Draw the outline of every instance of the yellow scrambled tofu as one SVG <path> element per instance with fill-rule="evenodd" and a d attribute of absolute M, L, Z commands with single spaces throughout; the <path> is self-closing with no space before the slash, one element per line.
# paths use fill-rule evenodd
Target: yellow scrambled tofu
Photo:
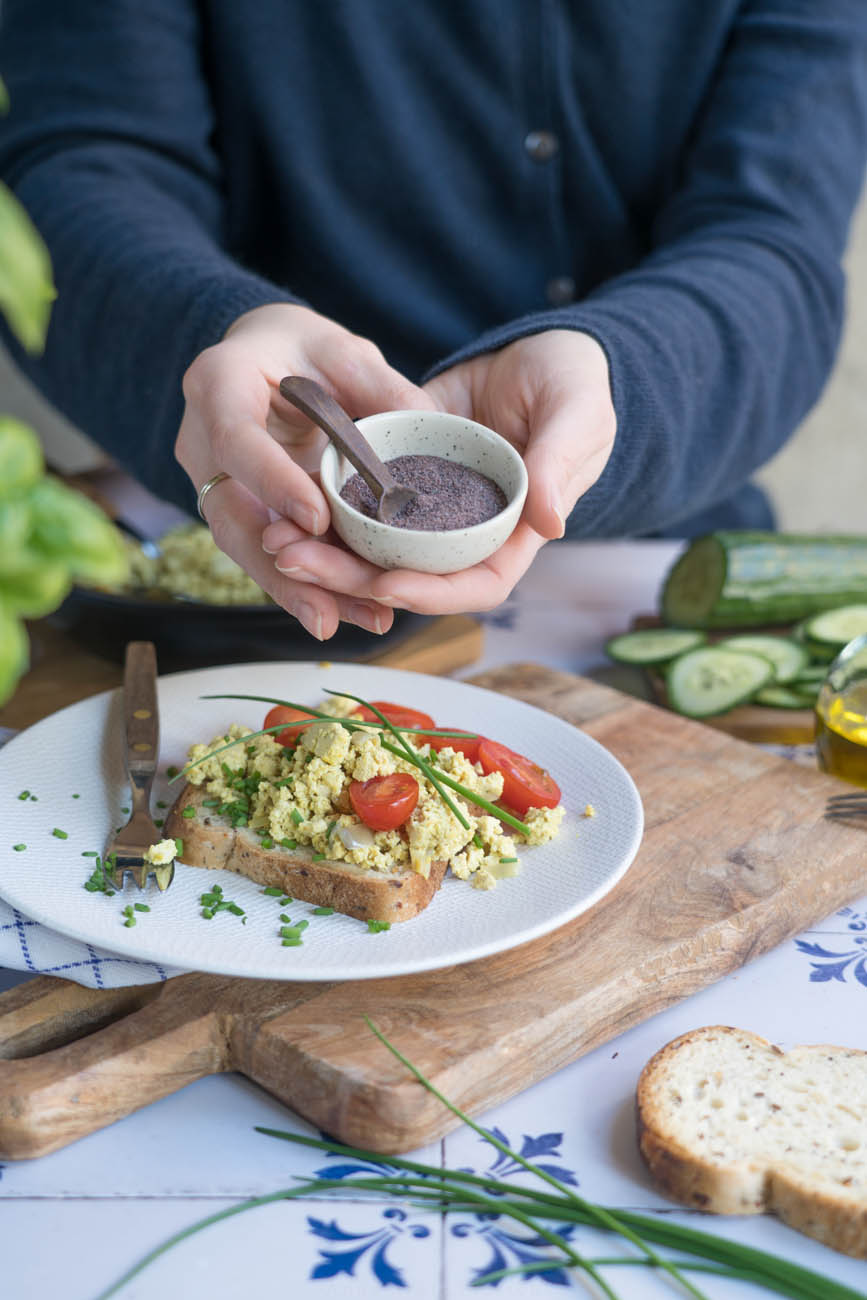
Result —
<path fill-rule="evenodd" d="M 505 833 L 500 820 L 454 792 L 449 793 L 469 824 L 464 826 L 417 767 L 385 747 L 392 740 L 372 727 L 352 732 L 338 722 L 318 722 L 303 730 L 296 749 L 286 749 L 270 735 L 253 736 L 248 728 L 235 724 L 208 745 L 196 744 L 189 751 L 189 760 L 196 763 L 187 776 L 192 785 L 205 785 L 217 811 L 222 809 L 261 836 L 264 845 L 307 846 L 331 861 L 346 860 L 366 869 L 388 871 L 405 864 L 426 877 L 434 860 L 447 860 L 454 874 L 480 888 L 491 889 L 498 879 L 518 871 L 516 843 L 541 844 L 557 835 L 564 809 L 531 809 L 524 820 L 532 833 L 527 837 Z M 419 782 L 419 801 L 406 823 L 397 830 L 373 832 L 353 813 L 348 794 L 350 783 L 398 772 L 408 772 Z M 491 803 L 502 793 L 503 777 L 497 772 L 486 775 L 459 752 L 446 747 L 433 756 L 439 769 Z M 357 706 L 343 699 L 328 701 L 327 708 L 334 716 L 349 716 Z M 430 756 L 429 746 L 421 746 L 420 754 Z M 222 750 L 231 741 L 243 742 Z"/>

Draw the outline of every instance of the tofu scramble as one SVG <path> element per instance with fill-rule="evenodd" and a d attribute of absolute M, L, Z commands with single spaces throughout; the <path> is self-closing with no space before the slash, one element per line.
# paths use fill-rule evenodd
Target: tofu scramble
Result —
<path fill-rule="evenodd" d="M 433 860 L 447 860 L 453 874 L 480 889 L 493 889 L 498 879 L 518 873 L 517 845 L 541 845 L 556 836 L 564 815 L 564 807 L 530 809 L 522 818 L 531 833 L 526 837 L 516 832 L 505 833 L 501 821 L 450 791 L 470 825 L 464 828 L 419 769 L 382 747 L 379 731 L 371 728 L 351 732 L 337 722 L 316 722 L 302 731 L 296 749 L 287 749 L 270 735 L 252 735 L 250 729 L 236 723 L 209 743 L 192 745 L 188 759 L 198 764 L 185 775 L 192 785 L 204 787 L 217 804 L 213 810 L 284 847 L 306 846 L 332 861 L 347 861 L 374 871 L 391 871 L 403 865 L 427 877 Z M 350 783 L 399 772 L 409 773 L 419 782 L 418 803 L 403 827 L 387 831 L 371 831 L 350 808 L 348 793 Z M 502 793 L 503 777 L 498 771 L 485 775 L 460 752 L 445 746 L 433 755 L 425 743 L 418 753 L 434 760 L 439 769 L 491 802 Z M 342 698 L 328 700 L 325 712 L 350 718 L 356 705 Z M 231 741 L 252 738 L 207 758 Z"/>

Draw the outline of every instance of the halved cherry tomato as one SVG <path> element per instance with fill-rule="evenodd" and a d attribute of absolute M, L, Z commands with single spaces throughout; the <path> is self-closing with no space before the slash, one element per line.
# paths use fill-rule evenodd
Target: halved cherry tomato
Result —
<path fill-rule="evenodd" d="M 477 761 L 482 736 L 467 736 L 463 737 L 435 734 L 430 736 L 421 735 L 413 737 L 414 741 L 419 745 L 429 742 L 431 749 L 438 752 L 447 747 L 460 752 L 473 764 Z M 461 731 L 459 726 L 447 728 L 441 728 L 437 731 Z"/>
<path fill-rule="evenodd" d="M 393 773 L 373 777 L 366 781 L 352 781 L 349 787 L 349 798 L 355 812 L 364 824 L 373 830 L 392 830 L 403 824 L 409 817 L 417 804 L 419 793 L 418 783 L 410 773 Z"/>
<path fill-rule="evenodd" d="M 417 710 L 386 701 L 372 701 L 378 710 L 396 727 L 422 728 L 431 729 L 435 726 L 433 719 L 427 714 Z M 371 708 L 363 706 L 356 710 L 358 716 L 367 721 L 374 722 L 379 720 Z"/>
<path fill-rule="evenodd" d="M 478 758 L 486 775 L 494 771 L 502 772 L 504 779 L 502 802 L 522 816 L 532 807 L 554 807 L 560 802 L 561 791 L 549 773 L 531 760 L 495 741 L 483 738 L 479 747 Z"/>
<path fill-rule="evenodd" d="M 296 745 L 302 731 L 315 720 L 315 716 L 289 706 L 277 705 L 269 711 L 265 718 L 263 726 L 266 729 L 284 722 L 298 724 L 293 726 L 289 726 L 278 732 L 273 732 L 274 738 L 289 749 Z"/>

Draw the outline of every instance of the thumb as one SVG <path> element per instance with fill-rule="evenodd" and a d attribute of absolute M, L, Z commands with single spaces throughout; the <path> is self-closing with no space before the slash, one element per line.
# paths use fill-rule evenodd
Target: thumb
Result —
<path fill-rule="evenodd" d="M 335 346 L 324 349 L 316 359 L 320 373 L 337 398 L 353 418 L 399 409 L 435 409 L 435 403 L 429 395 L 386 361 L 379 348 L 368 340 L 344 334 L 341 340 L 334 340 Z"/>
<path fill-rule="evenodd" d="M 613 445 L 613 432 L 610 437 L 605 423 L 594 419 L 585 401 L 567 399 L 549 409 L 533 426 L 524 456 L 529 482 L 525 516 L 530 526 L 548 540 L 564 536 L 566 520 L 578 500 L 596 481 L 605 467 Z"/>

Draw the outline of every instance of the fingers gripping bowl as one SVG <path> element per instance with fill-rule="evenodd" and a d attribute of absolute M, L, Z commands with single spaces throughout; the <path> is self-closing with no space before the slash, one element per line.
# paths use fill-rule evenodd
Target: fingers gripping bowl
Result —
<path fill-rule="evenodd" d="M 527 474 L 522 457 L 508 441 L 489 428 L 459 416 L 435 411 L 411 410 L 372 415 L 356 423 L 383 462 L 410 455 L 436 456 L 459 463 L 488 477 L 504 491 L 506 506 L 490 519 L 466 528 L 418 531 L 383 523 L 358 511 L 340 496 L 341 487 L 356 473 L 352 465 L 330 444 L 325 448 L 320 466 L 320 481 L 331 510 L 333 527 L 348 547 L 363 558 L 385 569 L 406 568 L 437 574 L 456 572 L 484 561 L 507 541 L 520 518 L 527 492 Z"/>

